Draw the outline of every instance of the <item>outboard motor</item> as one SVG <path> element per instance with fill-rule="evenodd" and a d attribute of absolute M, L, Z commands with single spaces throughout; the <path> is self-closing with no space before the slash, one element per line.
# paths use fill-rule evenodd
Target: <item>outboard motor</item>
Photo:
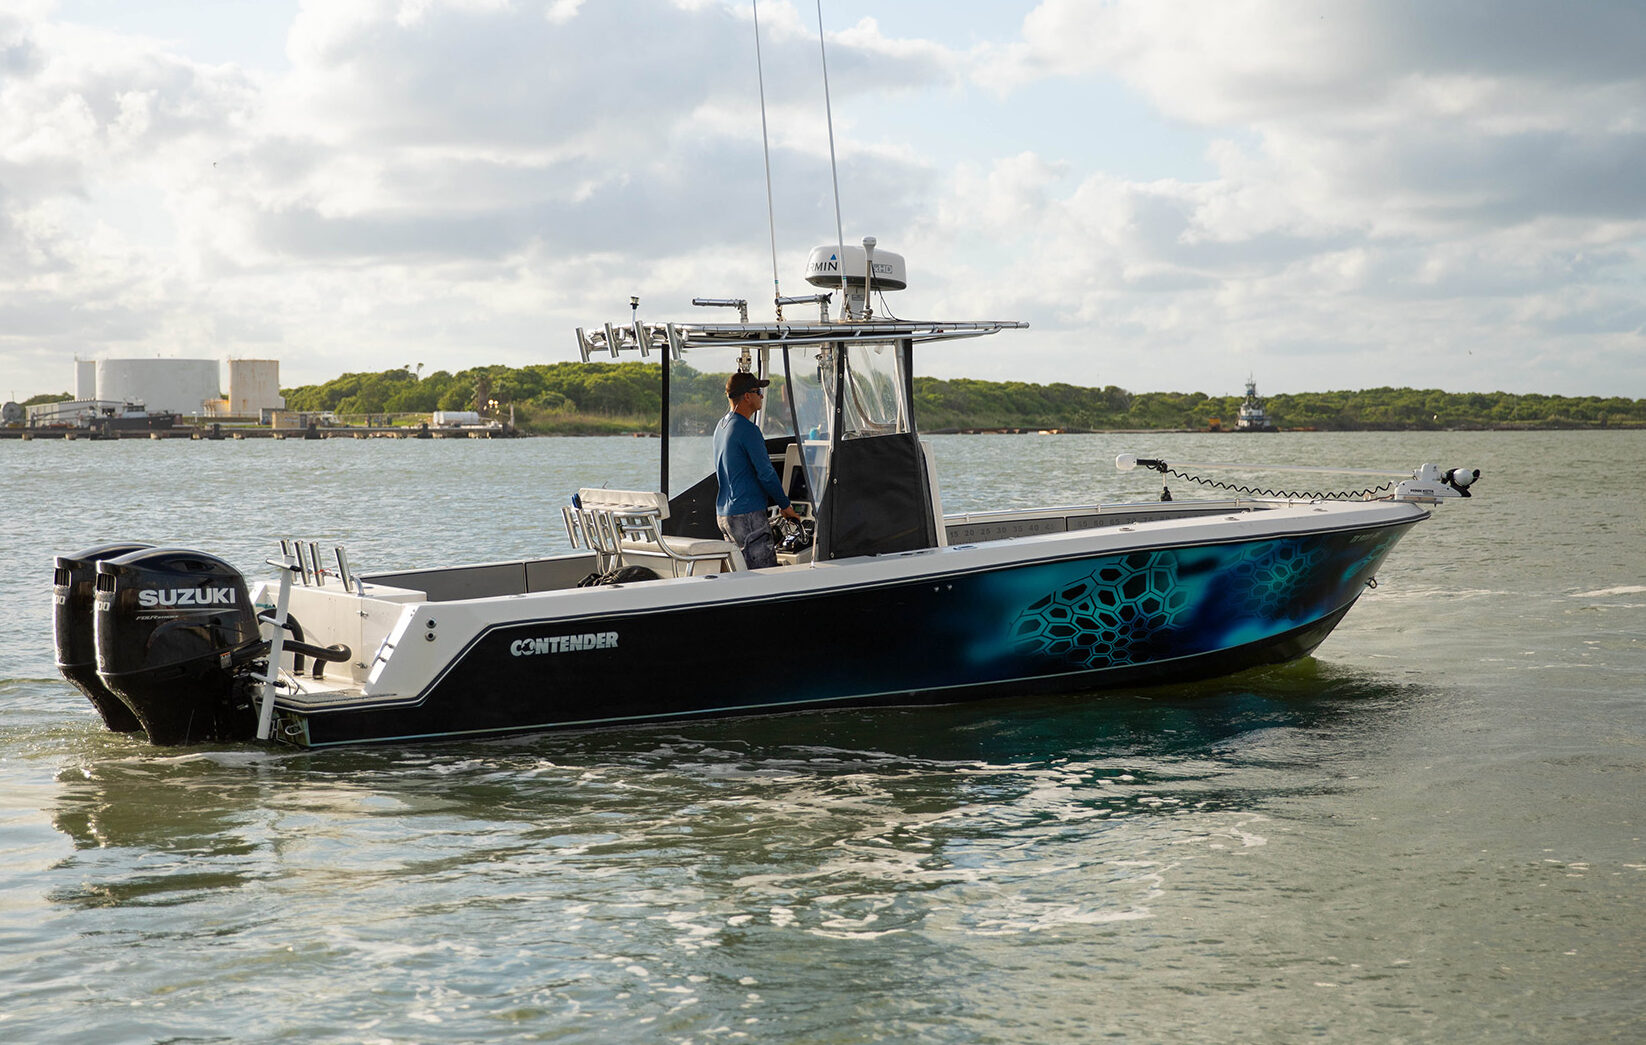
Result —
<path fill-rule="evenodd" d="M 97 677 L 93 609 L 97 562 L 151 547 L 147 544 L 127 542 L 103 545 L 54 559 L 54 638 L 57 667 L 62 674 L 91 701 L 110 730 L 127 733 L 139 731 L 144 727 L 133 712 Z"/>
<path fill-rule="evenodd" d="M 192 550 L 166 548 L 140 550 L 97 563 L 94 627 L 98 675 L 103 684 L 133 710 L 153 743 L 160 745 L 247 740 L 256 734 L 253 662 L 268 653 L 244 579 L 236 569 L 214 556 Z"/>

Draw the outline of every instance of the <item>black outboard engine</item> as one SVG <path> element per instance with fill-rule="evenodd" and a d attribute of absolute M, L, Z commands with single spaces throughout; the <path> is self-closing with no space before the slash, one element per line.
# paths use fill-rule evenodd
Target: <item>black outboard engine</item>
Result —
<path fill-rule="evenodd" d="M 97 562 L 151 547 L 143 543 L 124 542 L 100 546 L 54 559 L 54 637 L 57 666 L 60 672 L 90 700 L 110 730 L 121 732 L 136 732 L 144 728 L 133 711 L 105 686 L 97 676 L 93 616 L 93 609 Z"/>
<path fill-rule="evenodd" d="M 141 550 L 97 563 L 94 627 L 99 679 L 135 712 L 152 743 L 162 745 L 245 740 L 256 735 L 255 661 L 268 653 L 243 576 L 225 561 L 201 552 L 173 548 Z"/>

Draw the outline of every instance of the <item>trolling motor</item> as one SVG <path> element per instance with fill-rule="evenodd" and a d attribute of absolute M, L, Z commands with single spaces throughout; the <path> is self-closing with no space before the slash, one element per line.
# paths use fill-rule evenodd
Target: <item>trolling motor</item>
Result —
<path fill-rule="evenodd" d="M 1436 503 L 1440 500 L 1455 497 L 1471 498 L 1469 488 L 1480 476 L 1480 470 L 1466 467 L 1453 467 L 1442 472 L 1438 465 L 1427 463 L 1420 467 L 1412 477 L 1396 485 L 1393 499 L 1426 503 Z"/>
<path fill-rule="evenodd" d="M 1458 491 L 1461 496 L 1469 497 L 1468 487 L 1475 481 L 1479 479 L 1481 474 L 1478 468 L 1457 467 L 1447 471 L 1443 478 L 1447 484 Z"/>
<path fill-rule="evenodd" d="M 1362 500 L 1383 499 L 1421 503 L 1436 503 L 1446 499 L 1472 496 L 1469 489 L 1481 474 L 1479 469 L 1463 466 L 1444 469 L 1434 463 L 1425 463 L 1412 473 L 1288 466 L 1265 466 L 1238 464 L 1229 462 L 1170 465 L 1164 459 L 1142 458 L 1130 453 L 1120 453 L 1115 459 L 1116 468 L 1122 472 L 1142 467 L 1212 487 L 1246 495 L 1294 500 Z M 1317 492 L 1263 489 L 1208 479 L 1186 472 L 1184 468 L 1203 469 L 1241 469 L 1262 471 L 1328 473 L 1381 476 L 1402 481 L 1354 491 Z M 1169 488 L 1163 484 L 1161 501 L 1173 500 Z"/>

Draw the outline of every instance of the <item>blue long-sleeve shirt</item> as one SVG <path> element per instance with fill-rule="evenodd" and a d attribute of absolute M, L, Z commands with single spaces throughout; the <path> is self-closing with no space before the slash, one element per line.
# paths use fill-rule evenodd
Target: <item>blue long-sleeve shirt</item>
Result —
<path fill-rule="evenodd" d="M 726 516 L 765 511 L 770 502 L 782 508 L 790 507 L 790 502 L 770 461 L 759 428 L 750 420 L 732 410 L 719 421 L 714 434 L 716 472 L 719 488 L 716 504 L 716 514 Z"/>

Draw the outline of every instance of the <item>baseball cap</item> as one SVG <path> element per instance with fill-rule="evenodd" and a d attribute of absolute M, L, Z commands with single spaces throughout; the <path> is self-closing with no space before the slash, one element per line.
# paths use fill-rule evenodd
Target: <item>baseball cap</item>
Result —
<path fill-rule="evenodd" d="M 754 374 L 740 371 L 731 375 L 726 382 L 726 394 L 729 399 L 736 399 L 751 390 L 768 386 L 770 381 L 757 378 Z"/>

